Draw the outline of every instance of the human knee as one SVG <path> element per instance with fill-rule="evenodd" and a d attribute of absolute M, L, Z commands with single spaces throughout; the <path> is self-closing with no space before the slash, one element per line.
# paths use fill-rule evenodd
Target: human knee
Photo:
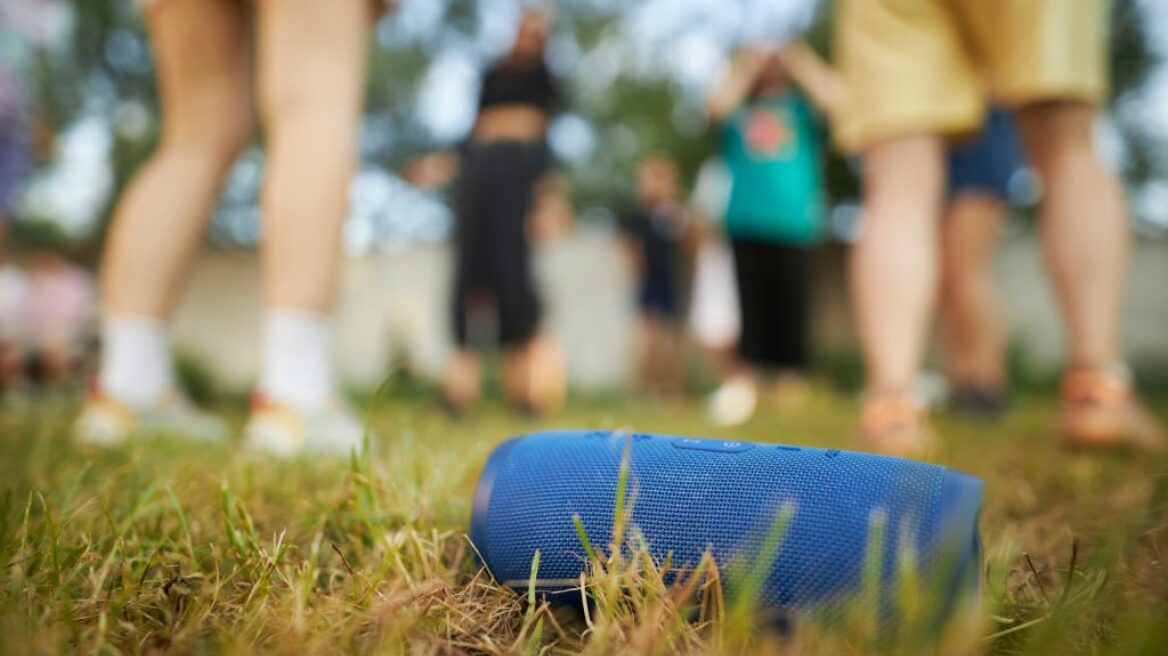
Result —
<path fill-rule="evenodd" d="M 980 272 L 970 267 L 966 263 L 952 260 L 947 260 L 942 262 L 940 278 L 938 289 L 943 301 L 949 301 L 962 303 L 978 296 L 978 292 L 981 285 Z"/>
<path fill-rule="evenodd" d="M 203 159 L 210 165 L 220 168 L 227 168 L 250 143 L 253 135 L 254 124 L 249 111 L 242 109 L 233 111 L 224 109 L 223 111 L 207 113 L 197 116 L 170 119 L 164 126 L 161 144 L 162 151 Z"/>
<path fill-rule="evenodd" d="M 922 135 L 907 137 L 874 146 L 863 157 L 865 201 L 868 210 L 876 221 L 882 223 L 926 223 L 935 227 L 943 190 L 942 145 L 939 139 Z"/>
<path fill-rule="evenodd" d="M 333 85 L 323 84 L 320 89 L 300 81 L 283 83 L 270 83 L 261 91 L 260 111 L 267 131 L 290 136 L 302 136 L 318 139 L 323 143 L 347 144 L 347 136 L 355 131 L 359 118 L 359 106 L 356 98 L 347 102 L 341 89 L 331 89 Z"/>
<path fill-rule="evenodd" d="M 1033 164 L 1040 170 L 1052 164 L 1067 153 L 1078 150 L 1090 152 L 1094 147 L 1093 130 L 1098 111 L 1094 105 L 1081 101 L 1063 100 L 1030 105 L 1018 111 L 1018 124 Z"/>

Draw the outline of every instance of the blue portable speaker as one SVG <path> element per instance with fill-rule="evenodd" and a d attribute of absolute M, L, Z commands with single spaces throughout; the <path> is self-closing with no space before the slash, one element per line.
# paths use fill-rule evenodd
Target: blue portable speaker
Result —
<path fill-rule="evenodd" d="M 913 578 L 936 593 L 935 618 L 942 619 L 962 595 L 976 591 L 981 567 L 977 525 L 982 489 L 981 480 L 942 466 L 870 454 L 770 444 L 602 431 L 566 431 L 531 434 L 505 441 L 490 456 L 475 492 L 470 537 L 493 576 L 505 585 L 527 589 L 535 550 L 541 551 L 536 587 L 550 592 L 575 588 L 587 561 L 572 517 L 579 516 L 591 544 L 609 549 L 622 458 L 628 444 L 631 522 L 644 536 L 658 563 L 671 553 L 673 568 L 695 566 L 708 549 L 724 571 L 733 562 L 755 563 L 780 511 L 789 515 L 777 556 L 770 562 L 757 599 L 761 607 L 827 613 L 858 597 L 863 588 L 865 568 L 880 559 L 879 613 L 891 612 L 899 566 L 912 562 Z M 739 585 L 732 576 L 723 576 L 727 588 Z"/>

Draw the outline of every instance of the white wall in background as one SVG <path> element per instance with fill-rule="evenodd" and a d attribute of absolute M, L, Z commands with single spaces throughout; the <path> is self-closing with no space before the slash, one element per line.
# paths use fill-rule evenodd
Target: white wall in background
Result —
<path fill-rule="evenodd" d="M 376 386 L 388 370 L 390 361 L 407 357 L 418 375 L 437 379 L 449 352 L 449 250 L 443 246 L 426 246 L 347 260 L 337 328 L 337 356 L 344 381 L 360 387 Z M 547 325 L 565 346 L 572 385 L 579 389 L 602 389 L 622 385 L 630 369 L 634 314 L 631 286 L 610 234 L 589 231 L 541 249 L 536 262 L 545 302 Z M 256 376 L 260 314 L 259 262 L 251 252 L 206 252 L 201 258 L 176 322 L 177 347 L 205 362 L 227 389 L 246 390 Z M 998 272 L 1005 299 L 1011 335 L 1025 346 L 1027 361 L 1038 367 L 1057 367 L 1064 353 L 1062 331 L 1036 245 L 1030 237 L 1010 241 L 1004 246 Z M 1141 241 L 1134 251 L 1127 326 L 1130 361 L 1168 363 L 1168 243 Z M 833 344 L 852 339 L 842 286 L 836 279 L 821 286 L 830 298 L 820 298 L 818 337 Z"/>

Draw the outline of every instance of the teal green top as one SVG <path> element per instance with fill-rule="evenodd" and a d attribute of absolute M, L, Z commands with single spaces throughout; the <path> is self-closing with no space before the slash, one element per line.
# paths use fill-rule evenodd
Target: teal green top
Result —
<path fill-rule="evenodd" d="M 722 155 L 730 173 L 731 187 L 725 217 L 726 231 L 732 239 L 756 240 L 785 245 L 814 245 L 822 238 L 824 219 L 823 186 L 819 136 L 810 108 L 802 97 L 794 93 L 787 94 L 746 104 L 731 116 L 724 128 L 722 138 Z"/>

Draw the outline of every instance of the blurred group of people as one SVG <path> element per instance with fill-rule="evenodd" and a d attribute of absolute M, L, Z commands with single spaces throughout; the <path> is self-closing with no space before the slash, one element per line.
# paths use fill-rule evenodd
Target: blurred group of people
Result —
<path fill-rule="evenodd" d="M 713 419 L 725 425 L 748 420 L 762 398 L 795 399 L 807 393 L 816 248 L 825 240 L 824 128 L 861 170 L 865 224 L 851 254 L 850 283 L 868 381 L 858 424 L 861 444 L 874 451 L 923 458 L 933 445 L 925 407 L 914 391 L 937 307 L 955 404 L 991 416 L 1005 405 L 1004 332 L 991 272 L 1011 177 L 1028 162 L 1044 182 L 1043 243 L 1067 328 L 1070 358 L 1063 388 L 1063 432 L 1070 445 L 1164 447 L 1163 431 L 1136 399 L 1122 356 L 1121 323 L 1128 240 L 1122 187 L 1094 150 L 1090 132 L 1105 95 L 1105 3 L 1101 0 L 913 0 L 843 0 L 836 8 L 835 58 L 831 66 L 801 42 L 743 46 L 707 103 L 720 132 L 719 146 L 688 199 L 676 164 L 666 152 L 649 155 L 638 164 L 636 198 L 622 218 L 623 243 L 637 281 L 639 386 L 672 394 L 680 386 L 684 325 L 714 356 L 721 384 L 708 401 Z M 216 440 L 226 431 L 220 419 L 188 402 L 174 381 L 168 324 L 228 168 L 262 122 L 268 156 L 261 195 L 264 298 L 261 370 L 244 436 L 245 448 L 271 454 L 346 453 L 366 445 L 361 423 L 341 399 L 331 359 L 331 327 L 348 182 L 354 170 L 369 26 L 386 7 L 378 0 L 247 2 L 240 0 L 139 0 L 154 50 L 163 116 L 160 144 L 118 201 L 101 264 L 101 359 L 92 393 L 75 425 L 78 441 L 114 445 L 146 430 Z M 546 8 L 525 9 L 510 50 L 484 73 L 472 133 L 459 147 L 418 166 L 422 185 L 450 185 L 457 220 L 450 324 L 456 348 L 442 386 L 446 408 L 461 414 L 482 397 L 483 354 L 498 347 L 503 394 L 517 410 L 544 415 L 562 407 L 566 393 L 565 357 L 541 325 L 541 304 L 532 268 L 532 241 L 567 228 L 572 212 L 547 143 L 548 125 L 566 100 L 543 57 L 551 24 Z M 689 252 L 696 270 L 689 299 L 677 283 Z"/>
<path fill-rule="evenodd" d="M 850 254 L 849 278 L 867 379 L 858 432 L 859 443 L 873 451 L 915 457 L 926 456 L 934 445 L 925 405 L 916 388 L 937 308 L 954 407 L 982 416 L 1000 415 L 1006 404 L 1005 335 L 993 277 L 993 261 L 1012 181 L 1028 160 L 1046 188 L 1040 211 L 1043 249 L 1064 315 L 1070 358 L 1062 389 L 1062 434 L 1068 446 L 1166 448 L 1163 426 L 1137 401 L 1123 356 L 1121 331 L 1129 238 L 1122 186 L 1095 151 L 1091 132 L 1106 91 L 1106 4 L 1098 1 L 1029 0 L 1005 3 L 962 0 L 911 3 L 912 11 L 888 0 L 850 1 L 837 6 L 834 69 L 803 44 L 741 48 L 722 84 L 709 96 L 709 114 L 722 127 L 719 158 L 728 189 L 711 209 L 705 193 L 695 203 L 720 229 L 697 228 L 698 235 L 725 237 L 732 255 L 719 254 L 717 243 L 698 249 L 692 324 L 695 336 L 721 351 L 732 335 L 736 348 L 710 401 L 711 418 L 722 424 L 742 423 L 754 413 L 762 390 L 772 390 L 780 403 L 800 395 L 808 368 L 812 255 L 825 230 L 821 115 L 829 122 L 837 145 L 861 170 L 864 226 Z M 673 292 L 661 292 L 661 281 L 677 278 L 673 263 L 685 229 L 678 193 L 664 199 L 656 192 L 660 154 L 642 163 L 640 210 L 630 215 L 626 228 L 640 258 L 643 363 L 653 363 L 674 341 L 658 337 L 679 327 Z M 738 304 L 725 302 L 732 282 Z"/>
<path fill-rule="evenodd" d="M 72 388 L 92 351 L 98 309 L 92 275 L 48 235 L 18 234 L 12 228 L 24 185 L 39 154 L 48 149 L 47 135 L 34 114 L 26 74 L 31 62 L 30 43 L 38 42 L 48 30 L 43 24 L 54 3 L 18 3 L 2 0 L 0 4 L 0 396 L 31 389 L 34 383 L 50 389 Z"/>
<path fill-rule="evenodd" d="M 34 383 L 42 388 L 68 390 L 75 385 L 93 351 L 97 316 L 96 290 L 90 272 L 54 248 L 38 248 L 0 262 L 0 395 L 29 390 Z"/>
<path fill-rule="evenodd" d="M 654 154 L 642 160 L 639 176 L 639 206 L 624 222 L 640 285 L 642 370 L 659 360 L 677 364 L 677 334 L 681 326 L 679 294 L 683 254 L 694 253 L 689 328 L 696 341 L 706 348 L 723 383 L 710 400 L 710 414 L 717 423 L 732 425 L 747 421 L 757 407 L 761 385 L 780 406 L 806 397 L 811 346 L 814 252 L 827 233 L 820 116 L 838 116 L 847 100 L 845 81 L 804 44 L 796 42 L 777 49 L 743 48 L 723 82 L 709 95 L 709 114 L 721 127 L 721 149 L 700 169 L 688 207 L 682 196 L 677 165 L 664 154 Z M 950 402 L 955 409 L 982 417 L 995 417 L 1006 409 L 1005 337 L 993 273 L 994 253 L 1012 202 L 1028 172 L 1011 114 L 994 107 L 973 137 L 948 147 L 945 207 L 941 220 L 940 325 L 951 389 Z M 644 388 L 676 385 L 681 373 L 675 369 L 663 376 L 638 375 Z"/>

